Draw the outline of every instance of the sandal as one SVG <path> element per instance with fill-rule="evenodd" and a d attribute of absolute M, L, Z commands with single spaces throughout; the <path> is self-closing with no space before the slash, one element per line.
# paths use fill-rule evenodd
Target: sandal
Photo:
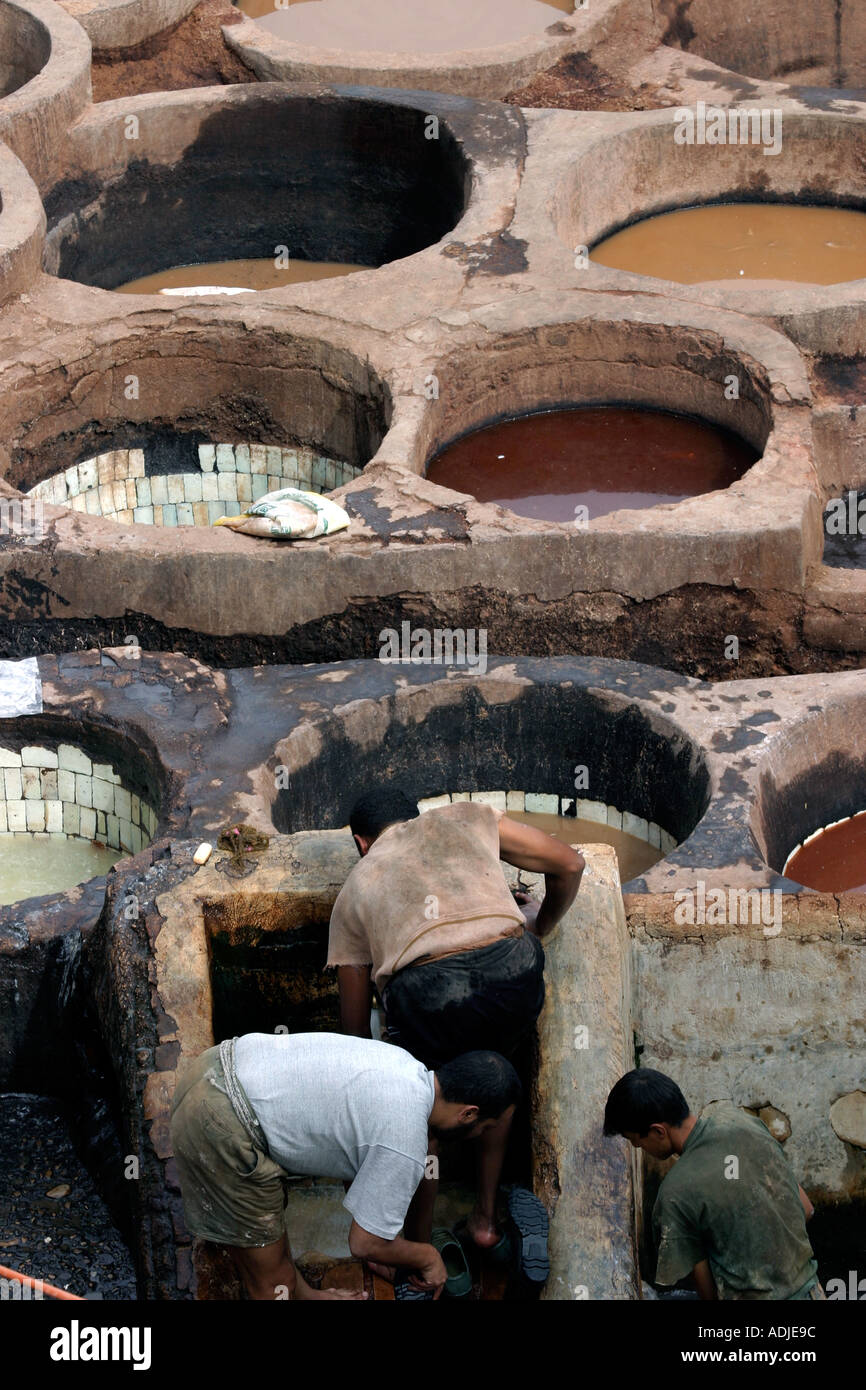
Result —
<path fill-rule="evenodd" d="M 447 1296 L 453 1298 L 466 1298 L 472 1291 L 473 1283 L 464 1248 L 446 1227 L 434 1228 L 431 1237 L 431 1242 L 441 1256 L 448 1275 L 444 1291 Z"/>

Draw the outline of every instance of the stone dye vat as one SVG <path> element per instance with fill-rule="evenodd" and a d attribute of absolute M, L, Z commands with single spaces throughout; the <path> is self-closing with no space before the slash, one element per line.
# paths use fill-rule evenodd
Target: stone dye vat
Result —
<path fill-rule="evenodd" d="M 9 476 L 32 503 L 40 503 L 44 521 L 55 506 L 93 526 L 100 517 L 126 525 L 208 527 L 221 516 L 235 515 L 266 493 L 291 486 L 324 494 L 356 478 L 384 432 L 388 409 L 387 394 L 365 365 L 341 351 L 321 357 L 322 345 L 307 345 L 302 339 L 260 342 L 241 332 L 233 334 L 237 353 L 224 340 L 220 349 L 205 331 L 200 337 L 156 331 L 138 344 L 125 366 L 115 350 L 111 355 L 117 382 L 133 373 L 139 384 L 138 401 L 127 399 L 123 390 L 97 413 L 90 401 L 75 403 L 58 375 L 54 412 L 32 416 L 15 450 Z"/>
<path fill-rule="evenodd" d="M 861 7 L 846 0 L 819 0 L 810 8 L 808 29 L 800 24 L 796 0 L 784 0 L 769 7 L 756 0 L 733 0 L 722 15 L 714 0 L 692 0 L 685 22 L 670 22 L 664 41 L 726 68 L 756 78 L 776 79 L 789 84 L 804 84 L 815 87 L 862 87 L 866 81 L 866 24 Z"/>
<path fill-rule="evenodd" d="M 4 3 L 0 7 L 0 99 L 17 91 L 37 75 L 48 61 L 51 45 L 49 33 L 37 19 L 15 5 Z"/>
<path fill-rule="evenodd" d="M 784 867 L 785 876 L 814 889 L 828 892 L 851 891 L 866 891 L 866 812 L 859 812 L 851 817 L 822 828 L 811 836 L 788 857 Z"/>
<path fill-rule="evenodd" d="M 642 290 L 638 275 L 665 280 L 669 285 L 714 284 L 713 302 L 771 316 L 790 310 L 807 316 L 814 305 L 859 298 L 864 273 L 862 188 L 856 169 L 862 155 L 863 123 L 819 110 L 807 112 L 768 96 L 765 102 L 735 108 L 701 99 L 674 103 L 672 109 L 596 132 L 574 155 L 551 206 L 555 229 L 584 288 Z M 693 299 L 695 292 L 687 288 L 665 292 Z M 756 278 L 773 282 L 762 285 L 747 283 Z"/>
<path fill-rule="evenodd" d="M 785 203 L 748 203 L 743 202 L 684 209 L 639 221 L 594 245 L 591 259 L 603 265 L 685 284 L 738 278 L 789 281 L 827 285 L 866 277 L 866 212 L 844 208 L 814 207 Z"/>
<path fill-rule="evenodd" d="M 580 524 L 619 508 L 640 509 L 673 502 L 731 486 L 758 458 L 754 450 L 731 433 L 699 421 L 662 412 L 610 406 L 540 413 L 503 422 L 454 442 L 432 460 L 426 474 L 431 481 L 537 519 Z"/>
<path fill-rule="evenodd" d="M 271 816 L 282 833 L 345 824 L 354 800 L 387 769 L 390 779 L 425 807 L 452 796 L 485 800 L 505 811 L 510 803 L 517 810 L 565 811 L 631 835 L 644 844 L 647 854 L 628 856 L 639 874 L 687 837 L 704 811 L 707 781 L 700 754 L 676 729 L 650 720 L 633 704 L 597 699 L 586 690 L 545 687 L 516 688 L 512 697 L 502 702 L 483 679 L 462 690 L 440 682 L 435 688 L 435 702 L 424 719 L 408 722 L 400 701 L 393 700 L 356 709 L 357 727 L 386 720 L 380 741 L 368 748 L 354 746 L 353 726 L 331 720 L 321 729 L 322 751 L 312 764 L 296 761 L 306 745 L 300 737 L 290 737 L 278 747 L 276 761 L 282 772 Z"/>
<path fill-rule="evenodd" d="M 498 97 L 545 69 L 586 40 L 587 31 L 607 34 L 606 15 L 587 16 L 570 0 L 479 0 L 471 7 L 447 0 L 432 10 L 420 0 L 372 0 L 361 9 L 347 0 L 279 4 L 276 0 L 240 0 L 245 22 L 224 28 L 226 42 L 261 79 L 341 82 L 369 86 L 454 93 L 481 98 Z"/>
<path fill-rule="evenodd" d="M 263 5 L 260 0 L 252 0 L 252 4 L 240 4 L 241 10 L 260 21 L 262 28 L 279 38 L 305 46 L 364 53 L 440 54 L 503 44 L 543 32 L 554 20 L 549 8 L 567 8 L 564 0 L 478 0 L 469 8 L 458 0 L 444 0 L 432 10 L 423 0 L 368 0 L 362 10 L 350 0 L 321 0 L 301 5 Z"/>
<path fill-rule="evenodd" d="M 852 690 L 846 700 L 830 703 L 823 709 L 816 708 L 784 730 L 786 735 L 773 741 L 761 771 L 759 795 L 752 816 L 752 832 L 766 862 L 783 873 L 786 878 L 821 893 L 859 892 L 866 883 L 863 809 L 866 802 L 866 766 L 857 745 L 851 743 L 851 730 L 859 726 L 860 700 Z"/>
<path fill-rule="evenodd" d="M 418 252 L 450 231 L 465 210 L 466 159 L 446 127 L 437 141 L 424 139 L 424 113 L 407 106 L 338 97 L 324 101 L 272 86 L 257 85 L 224 90 L 217 104 L 177 92 L 172 110 L 155 108 L 143 128 L 149 131 L 146 158 L 125 138 L 116 148 L 108 131 L 108 149 L 88 150 L 82 140 L 81 158 L 98 162 L 87 174 L 57 182 L 45 199 L 49 225 L 44 264 L 48 273 L 109 289 L 175 266 L 238 259 L 300 260 L 374 266 Z"/>
<path fill-rule="evenodd" d="M 2 798 L 0 802 L 0 904 L 59 892 L 105 873 L 117 859 L 138 853 L 150 843 L 157 826 L 158 790 L 145 762 L 126 749 L 122 760 L 109 741 L 94 734 L 88 749 L 63 739 L 62 727 L 49 720 L 45 726 L 46 734 L 40 737 L 41 722 L 27 718 L 0 721 L 0 766 L 2 770 Z"/>

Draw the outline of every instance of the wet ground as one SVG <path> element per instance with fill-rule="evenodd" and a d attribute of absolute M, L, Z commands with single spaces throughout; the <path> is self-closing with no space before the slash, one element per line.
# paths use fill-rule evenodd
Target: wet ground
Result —
<path fill-rule="evenodd" d="M 73 1145 L 60 1103 L 53 1098 L 22 1094 L 0 1095 L 0 1264 L 91 1300 L 134 1300 L 137 1296 L 133 1260 Z"/>

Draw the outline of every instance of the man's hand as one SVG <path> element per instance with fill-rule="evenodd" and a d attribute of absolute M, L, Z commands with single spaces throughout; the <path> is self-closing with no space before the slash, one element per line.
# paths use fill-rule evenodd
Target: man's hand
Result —
<path fill-rule="evenodd" d="M 447 1273 L 439 1252 L 430 1244 L 412 1241 L 399 1236 L 391 1240 L 385 1240 L 365 1230 L 353 1220 L 349 1235 L 349 1245 L 352 1256 L 367 1260 L 379 1273 L 384 1273 L 383 1267 L 402 1268 L 410 1271 L 410 1281 L 417 1288 L 432 1292 L 438 1298 L 447 1279 Z"/>
<path fill-rule="evenodd" d="M 500 858 L 518 868 L 545 875 L 545 897 L 530 928 L 541 939 L 552 929 L 567 911 L 576 897 L 585 863 L 583 857 L 576 849 L 532 826 L 511 820 L 505 815 L 500 815 L 499 823 Z"/>
<path fill-rule="evenodd" d="M 447 1279 L 447 1271 L 439 1253 L 434 1247 L 429 1246 L 431 1257 L 428 1262 L 411 1273 L 409 1277 L 409 1285 L 426 1292 L 433 1292 L 435 1300 L 440 1297 Z"/>
<path fill-rule="evenodd" d="M 540 901 L 523 889 L 513 889 L 513 896 L 515 901 L 520 908 L 524 917 L 527 930 L 535 934 L 536 921 L 541 905 Z"/>

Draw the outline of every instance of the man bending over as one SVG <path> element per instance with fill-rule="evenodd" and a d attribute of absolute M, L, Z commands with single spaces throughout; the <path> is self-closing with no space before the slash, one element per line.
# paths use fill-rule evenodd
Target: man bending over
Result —
<path fill-rule="evenodd" d="M 430 1135 L 468 1140 L 499 1124 L 520 1100 L 520 1082 L 509 1062 L 490 1051 L 464 1055 L 434 1074 L 404 1051 L 384 1043 L 325 1033 L 303 1034 L 248 1034 L 207 1050 L 188 1069 L 177 1087 L 172 1112 L 172 1143 L 180 1177 L 187 1228 L 200 1239 L 228 1246 L 252 1300 L 362 1298 L 336 1289 L 312 1290 L 294 1266 L 284 1224 L 285 1188 L 287 1175 L 332 1176 L 351 1182 L 344 1203 L 352 1218 L 348 1242 L 353 1256 L 408 1270 L 412 1286 L 438 1297 L 446 1281 L 445 1265 L 435 1247 L 400 1236 L 408 1207 L 424 1173 Z"/>
<path fill-rule="evenodd" d="M 358 1037 L 369 1037 L 372 982 L 376 983 L 384 1007 L 389 1039 L 409 1051 L 433 1069 L 468 1050 L 488 1047 L 509 1057 L 533 1028 L 544 1001 L 544 952 L 540 942 L 574 902 L 584 866 L 583 856 L 569 846 L 480 802 L 460 802 L 419 814 L 416 803 L 399 790 L 382 786 L 361 797 L 351 812 L 350 825 L 361 859 L 344 884 L 331 915 L 328 965 L 338 969 L 343 1031 Z M 481 1137 L 478 1202 L 467 1224 L 476 1245 L 491 1249 L 502 1239 L 496 1225 L 496 1196 L 511 1120 L 510 1113 Z M 505 880 L 499 860 L 545 875 L 545 900 L 520 909 Z M 429 1239 L 436 1183 L 426 1181 L 413 1207 L 412 1226 L 420 1239 Z"/>
<path fill-rule="evenodd" d="M 691 1275 L 701 1299 L 798 1300 L 824 1298 L 805 1224 L 814 1212 L 811 1203 L 794 1176 L 780 1145 L 762 1122 L 726 1100 L 711 1103 L 696 1118 L 676 1083 L 661 1072 L 642 1068 L 623 1075 L 610 1092 L 605 1109 L 604 1134 L 621 1136 L 656 1159 L 679 1158 L 661 1182 L 653 1213 L 653 1228 L 658 1251 L 656 1283 L 670 1287 Z"/>

